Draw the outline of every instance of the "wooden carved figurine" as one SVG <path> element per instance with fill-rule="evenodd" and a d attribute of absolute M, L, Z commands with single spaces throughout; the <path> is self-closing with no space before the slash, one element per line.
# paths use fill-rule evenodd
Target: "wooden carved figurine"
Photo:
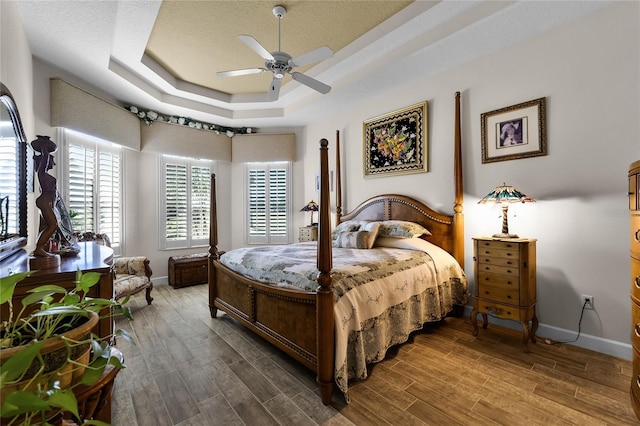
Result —
<path fill-rule="evenodd" d="M 58 228 L 58 222 L 54 207 L 58 196 L 56 178 L 48 173 L 55 165 L 54 158 L 52 154 L 56 152 L 57 148 L 56 144 L 47 136 L 42 136 L 38 135 L 36 140 L 30 142 L 33 148 L 38 154 L 34 155 L 35 168 L 40 186 L 41 192 L 40 196 L 36 199 L 36 205 L 40 210 L 41 214 L 40 219 L 40 228 L 38 237 L 33 255 L 32 266 L 34 262 L 39 264 L 42 268 L 49 267 L 54 267 L 60 265 L 60 260 L 59 255 L 48 252 L 47 249 L 50 239 L 54 235 Z M 39 260 L 36 258 L 44 258 Z"/>

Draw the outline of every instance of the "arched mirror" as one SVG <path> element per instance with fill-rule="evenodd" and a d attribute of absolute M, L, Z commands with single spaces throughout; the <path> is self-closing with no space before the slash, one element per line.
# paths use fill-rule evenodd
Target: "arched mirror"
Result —
<path fill-rule="evenodd" d="M 26 244 L 27 240 L 27 141 L 18 110 L 13 97 L 8 89 L 4 84 L 0 83 L 0 260 L 4 259 Z"/>

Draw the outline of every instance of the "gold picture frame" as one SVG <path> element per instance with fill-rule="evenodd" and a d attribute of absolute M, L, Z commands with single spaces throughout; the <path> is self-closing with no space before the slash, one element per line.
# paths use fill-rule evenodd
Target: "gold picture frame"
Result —
<path fill-rule="evenodd" d="M 428 146 L 427 127 L 427 111 L 428 103 L 425 101 L 367 120 L 363 122 L 363 133 L 364 145 L 363 149 L 364 177 L 370 177 L 396 175 L 412 173 L 427 173 L 427 150 Z"/>
<path fill-rule="evenodd" d="M 544 97 L 526 102 L 481 114 L 482 163 L 486 163 L 511 160 L 538 156 L 547 155 L 546 124 L 546 101 Z"/>

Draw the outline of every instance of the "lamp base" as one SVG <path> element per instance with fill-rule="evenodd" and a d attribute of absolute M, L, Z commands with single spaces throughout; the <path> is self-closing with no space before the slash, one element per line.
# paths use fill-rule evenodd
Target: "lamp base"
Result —
<path fill-rule="evenodd" d="M 495 234 L 491 237 L 496 238 L 503 238 L 507 239 L 512 238 L 518 238 L 520 237 L 516 234 L 505 233 L 501 233 L 499 234 Z"/>

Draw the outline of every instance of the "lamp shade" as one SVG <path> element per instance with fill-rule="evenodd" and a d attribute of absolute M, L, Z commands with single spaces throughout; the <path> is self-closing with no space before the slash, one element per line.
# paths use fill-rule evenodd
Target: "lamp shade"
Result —
<path fill-rule="evenodd" d="M 478 202 L 480 204 L 488 204 L 493 203 L 502 205 L 503 218 L 502 227 L 502 232 L 498 234 L 494 234 L 493 237 L 498 238 L 518 238 L 518 235 L 509 233 L 508 226 L 508 208 L 509 204 L 519 202 L 523 203 L 530 202 L 536 202 L 533 198 L 526 195 L 517 190 L 514 186 L 509 186 L 503 183 L 503 185 L 497 187 Z"/>
<path fill-rule="evenodd" d="M 317 203 L 312 200 L 303 207 L 300 211 L 306 212 L 309 211 L 315 212 L 313 211 L 318 211 L 319 208 Z"/>
<path fill-rule="evenodd" d="M 479 204 L 497 203 L 534 202 L 536 201 L 534 199 L 520 192 L 515 188 L 515 187 L 504 184 L 496 188 L 480 200 Z"/>
<path fill-rule="evenodd" d="M 312 200 L 308 203 L 299 211 L 304 212 L 310 211 L 311 213 L 311 219 L 310 226 L 314 226 L 313 215 L 313 213 L 319 210 L 319 207 L 317 203 Z"/>

